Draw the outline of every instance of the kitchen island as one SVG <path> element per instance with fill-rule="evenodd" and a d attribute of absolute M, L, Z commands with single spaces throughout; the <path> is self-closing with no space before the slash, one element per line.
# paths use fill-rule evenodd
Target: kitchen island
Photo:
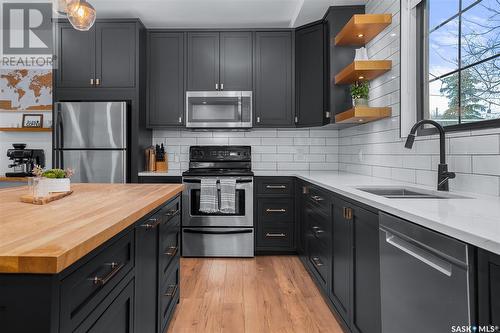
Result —
<path fill-rule="evenodd" d="M 157 332 L 165 328 L 178 300 L 179 260 L 180 194 L 183 188 L 181 184 L 73 184 L 73 194 L 60 200 L 40 206 L 20 202 L 20 196 L 27 192 L 26 186 L 0 190 L 0 321 L 5 332 L 95 332 Z"/>

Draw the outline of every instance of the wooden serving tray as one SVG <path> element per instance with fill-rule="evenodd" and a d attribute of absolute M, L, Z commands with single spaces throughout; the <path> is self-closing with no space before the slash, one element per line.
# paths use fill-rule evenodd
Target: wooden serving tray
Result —
<path fill-rule="evenodd" d="M 25 195 L 21 196 L 21 201 L 25 203 L 35 204 L 38 205 L 42 205 L 47 204 L 53 201 L 58 200 L 67 196 L 71 195 L 74 191 L 69 191 L 67 192 L 58 192 L 49 194 L 48 196 L 36 198 L 30 195 Z"/>

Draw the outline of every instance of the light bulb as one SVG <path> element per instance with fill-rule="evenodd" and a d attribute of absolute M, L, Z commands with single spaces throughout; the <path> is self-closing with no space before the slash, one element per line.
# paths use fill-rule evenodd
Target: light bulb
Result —
<path fill-rule="evenodd" d="M 93 6 L 89 4 L 86 0 L 71 0 L 67 7 L 68 9 L 68 18 L 73 27 L 77 30 L 84 31 L 88 31 L 93 25 L 95 21 L 96 17 L 96 11 Z"/>

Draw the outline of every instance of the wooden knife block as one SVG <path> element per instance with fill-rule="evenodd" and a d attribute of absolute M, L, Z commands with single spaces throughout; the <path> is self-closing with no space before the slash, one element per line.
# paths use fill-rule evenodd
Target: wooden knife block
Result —
<path fill-rule="evenodd" d="M 168 164 L 167 160 L 163 161 L 156 161 L 156 172 L 167 172 L 168 170 Z"/>

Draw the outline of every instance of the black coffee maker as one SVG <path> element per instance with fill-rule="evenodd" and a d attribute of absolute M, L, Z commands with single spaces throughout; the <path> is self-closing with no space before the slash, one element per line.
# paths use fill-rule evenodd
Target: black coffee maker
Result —
<path fill-rule="evenodd" d="M 26 144 L 20 143 L 13 144 L 14 149 L 7 149 L 7 157 L 13 162 L 7 167 L 13 168 L 13 172 L 8 172 L 4 175 L 7 177 L 29 177 L 33 175 L 32 172 L 35 166 L 37 165 L 43 168 L 45 167 L 45 157 L 44 150 L 40 149 L 26 149 Z"/>

